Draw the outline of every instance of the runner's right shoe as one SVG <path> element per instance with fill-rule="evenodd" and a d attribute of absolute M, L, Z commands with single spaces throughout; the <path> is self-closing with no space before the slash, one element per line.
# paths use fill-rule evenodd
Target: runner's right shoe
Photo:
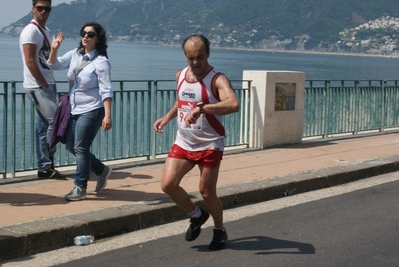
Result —
<path fill-rule="evenodd" d="M 223 230 L 214 229 L 213 231 L 214 231 L 213 239 L 209 246 L 209 249 L 212 250 L 220 250 L 225 248 L 228 238 L 227 233 L 225 229 Z"/>
<path fill-rule="evenodd" d="M 186 233 L 185 238 L 188 241 L 192 241 L 194 240 L 200 235 L 201 231 L 201 226 L 207 221 L 210 216 L 209 212 L 206 211 L 201 208 L 200 207 L 201 212 L 202 212 L 200 217 L 196 218 L 190 218 L 190 225 Z"/>

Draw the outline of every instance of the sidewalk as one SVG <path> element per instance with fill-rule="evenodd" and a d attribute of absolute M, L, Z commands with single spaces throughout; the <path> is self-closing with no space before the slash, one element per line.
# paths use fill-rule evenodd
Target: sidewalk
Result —
<path fill-rule="evenodd" d="M 75 202 L 68 202 L 62 197 L 73 188 L 73 169 L 62 171 L 72 177 L 67 180 L 37 180 L 32 177 L 12 178 L 21 182 L 0 181 L 0 260 L 57 248 L 72 244 L 75 236 L 89 233 L 97 238 L 110 236 L 187 218 L 186 214 L 166 197 L 160 189 L 160 178 L 163 166 L 163 159 L 154 164 L 137 163 L 133 166 L 109 164 L 115 169 L 105 190 L 97 196 L 94 191 L 96 182 L 93 178 L 89 181 L 87 200 Z M 387 132 L 335 138 L 311 140 L 305 141 L 301 144 L 261 150 L 226 151 L 222 164 L 218 184 L 218 191 L 225 208 L 259 202 L 336 185 L 399 170 L 399 131 Z M 182 185 L 192 196 L 195 201 L 202 203 L 198 193 L 198 171 L 195 167 L 182 181 Z"/>

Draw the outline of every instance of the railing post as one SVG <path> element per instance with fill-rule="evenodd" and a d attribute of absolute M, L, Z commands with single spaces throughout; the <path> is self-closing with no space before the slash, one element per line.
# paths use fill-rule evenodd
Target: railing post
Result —
<path fill-rule="evenodd" d="M 22 126 L 27 124 L 26 123 L 26 116 L 21 116 L 21 145 L 20 150 L 22 155 L 21 156 L 21 162 L 20 162 L 24 169 L 26 165 L 25 155 L 25 151 L 27 151 L 26 146 L 26 128 Z M 26 94 L 22 94 L 24 95 L 21 95 L 21 114 L 26 114 L 26 103 L 25 98 L 26 100 Z M 30 162 L 29 162 L 31 167 L 34 166 L 34 158 L 32 155 Z M 35 136 L 35 132 L 30 132 L 30 137 Z M 33 138 L 32 138 L 30 143 L 33 144 L 35 143 Z M 36 111 L 34 110 L 33 109 L 33 105 L 31 105 L 31 111 L 32 109 L 34 113 Z M 33 120 L 34 123 L 36 121 L 34 120 Z M 29 123 L 32 124 L 32 121 Z M 33 151 L 33 149 L 30 150 Z"/>
<path fill-rule="evenodd" d="M 312 117 L 312 113 L 308 112 L 305 111 L 304 114 L 306 114 L 303 118 L 303 120 L 305 123 L 302 124 L 307 126 L 302 128 L 304 129 L 302 130 L 303 134 L 301 135 L 305 135 L 307 136 L 312 134 L 315 130 L 314 124 L 311 124 L 305 122 L 313 121 L 314 121 Z M 313 93 L 313 80 L 310 80 L 309 83 L 309 89 L 308 91 L 305 86 L 305 107 L 306 109 L 306 103 L 309 103 L 308 99 L 309 99 L 311 93 Z M 322 114 L 321 114 L 322 116 L 324 115 Z M 317 126 L 316 127 L 317 129 Z"/>
<path fill-rule="evenodd" d="M 4 128 L 3 135 L 3 153 L 4 157 L 3 158 L 3 168 L 2 168 L 4 171 L 3 178 L 6 178 L 7 174 L 7 164 L 8 160 L 7 153 L 8 148 L 7 135 L 8 115 L 7 117 L 8 111 L 8 95 L 9 97 L 8 90 L 8 83 L 4 83 L 3 90 L 4 88 L 4 97 L 3 118 L 3 130 Z"/>
<path fill-rule="evenodd" d="M 149 108 L 151 121 L 154 123 L 157 118 L 157 108 L 155 108 L 157 105 L 157 94 L 158 82 L 159 81 L 156 80 L 152 81 L 153 82 L 153 86 L 151 86 L 151 82 L 150 82 L 148 83 L 150 88 L 150 103 Z M 150 150 L 150 158 L 155 160 L 156 156 L 156 133 L 155 131 L 151 129 Z"/>
<path fill-rule="evenodd" d="M 248 90 L 244 91 L 244 95 L 245 95 L 244 99 L 246 100 L 245 104 L 244 113 L 242 117 L 242 118 L 246 118 L 244 120 L 244 125 L 245 123 L 244 129 L 245 129 L 243 133 L 244 139 L 244 140 L 240 142 L 246 143 L 248 148 L 249 144 L 248 146 L 249 141 L 249 137 L 247 133 L 249 133 L 250 125 L 250 119 L 251 101 L 250 103 L 251 95 L 251 80 L 249 80 L 248 83 Z"/>
<path fill-rule="evenodd" d="M 35 138 L 36 132 L 35 134 L 36 129 L 35 120 L 36 109 L 35 109 L 34 105 L 30 105 L 30 122 L 31 120 L 30 127 L 30 143 L 32 144 L 32 148 L 30 153 L 31 157 L 30 167 L 34 168 L 34 164 L 36 156 L 35 149 L 34 149 L 36 145 Z"/>
<path fill-rule="evenodd" d="M 126 92 L 126 105 L 124 102 L 124 106 L 127 107 L 126 110 L 125 116 L 126 116 L 125 128 L 127 132 L 131 129 L 132 120 L 131 119 L 132 114 L 130 108 L 129 108 L 131 105 L 131 92 L 127 91 Z M 125 137 L 126 139 L 126 150 L 124 157 L 129 157 L 130 153 L 131 145 L 131 137 L 130 133 Z M 121 89 L 123 92 L 124 88 L 123 85 L 123 81 L 121 81 Z"/>
<path fill-rule="evenodd" d="M 11 85 L 11 113 L 11 145 L 11 168 L 10 175 L 11 173 L 11 178 L 15 178 L 16 163 L 15 159 L 16 155 L 15 150 L 16 152 L 16 86 L 15 82 L 12 82 Z"/>
<path fill-rule="evenodd" d="M 358 80 L 356 80 L 354 81 L 355 85 L 355 109 L 354 111 L 355 115 L 355 119 L 353 129 L 353 135 L 359 134 L 358 133 L 358 127 L 360 119 L 360 102 L 359 98 L 360 100 L 359 94 L 360 96 L 359 87 L 360 81 Z"/>
<path fill-rule="evenodd" d="M 323 110 L 323 117 L 326 118 L 325 123 L 324 134 L 322 137 L 324 138 L 328 137 L 329 133 L 329 127 L 331 118 L 330 117 L 330 96 L 330 82 L 331 81 L 327 80 L 325 82 L 325 104 Z"/>
<path fill-rule="evenodd" d="M 313 130 L 309 125 L 309 124 L 305 122 L 309 121 L 309 118 L 311 113 L 310 112 L 306 112 L 306 109 L 304 109 L 303 129 L 303 136 L 305 136 L 309 135 L 309 133 L 313 132 Z M 306 108 L 306 103 L 308 102 L 309 96 L 309 92 L 313 87 L 313 80 L 310 80 L 309 82 L 309 86 L 310 90 L 309 91 L 305 84 L 304 95 L 304 104 Z"/>
<path fill-rule="evenodd" d="M 124 118 L 123 113 L 123 109 L 125 105 L 124 100 L 124 82 L 122 81 L 120 81 L 120 102 L 118 106 L 119 108 L 119 118 L 121 118 L 121 123 L 119 123 L 118 135 L 119 135 L 118 139 L 121 140 L 123 140 L 123 130 L 124 124 L 122 118 Z M 117 145 L 116 144 L 116 134 L 114 134 L 112 135 L 113 139 L 113 144 Z M 124 150 L 124 146 L 123 142 L 120 142 L 120 151 L 122 151 Z M 115 151 L 114 149 L 113 159 L 114 158 L 116 158 Z"/>
<path fill-rule="evenodd" d="M 382 132 L 383 132 L 386 124 L 385 100 L 387 82 L 382 80 L 380 80 L 381 95 L 381 99 L 380 97 L 382 103 L 381 104 L 381 118 L 382 118 L 380 123 L 380 127 L 379 131 Z"/>

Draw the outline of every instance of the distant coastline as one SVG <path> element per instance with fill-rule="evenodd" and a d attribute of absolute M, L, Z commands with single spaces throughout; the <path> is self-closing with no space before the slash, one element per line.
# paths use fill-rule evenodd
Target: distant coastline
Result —
<path fill-rule="evenodd" d="M 286 53 L 307 54 L 325 55 L 342 56 L 348 56 L 369 57 L 374 57 L 395 58 L 399 58 L 399 55 L 386 55 L 374 54 L 360 53 L 338 52 L 327 52 L 317 51 L 295 50 L 286 50 L 264 49 L 256 49 L 240 48 L 218 47 L 212 47 L 212 49 L 229 50 L 251 51 L 259 52 L 280 53 Z"/>
<path fill-rule="evenodd" d="M 394 54 L 392 55 L 371 54 L 363 53 L 338 52 L 331 52 L 300 50 L 289 50 L 267 49 L 256 49 L 246 48 L 228 47 L 212 46 L 212 43 L 211 45 L 211 49 L 225 50 L 246 51 L 262 52 L 273 53 L 284 53 L 307 54 L 324 55 L 341 56 L 345 56 L 368 57 L 372 57 L 395 58 L 399 58 L 399 55 Z M 166 47 L 180 47 L 180 45 L 157 44 L 155 43 L 153 44 L 158 45 Z M 150 44 L 148 43 L 135 43 L 138 44 Z"/>

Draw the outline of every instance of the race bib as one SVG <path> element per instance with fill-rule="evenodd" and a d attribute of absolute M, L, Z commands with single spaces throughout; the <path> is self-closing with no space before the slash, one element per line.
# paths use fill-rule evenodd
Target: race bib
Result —
<path fill-rule="evenodd" d="M 178 103 L 178 124 L 179 128 L 187 130 L 196 131 L 202 131 L 203 119 L 202 113 L 200 116 L 196 121 L 187 127 L 185 125 L 185 119 L 187 115 L 192 109 L 196 107 L 196 102 L 180 101 Z"/>

